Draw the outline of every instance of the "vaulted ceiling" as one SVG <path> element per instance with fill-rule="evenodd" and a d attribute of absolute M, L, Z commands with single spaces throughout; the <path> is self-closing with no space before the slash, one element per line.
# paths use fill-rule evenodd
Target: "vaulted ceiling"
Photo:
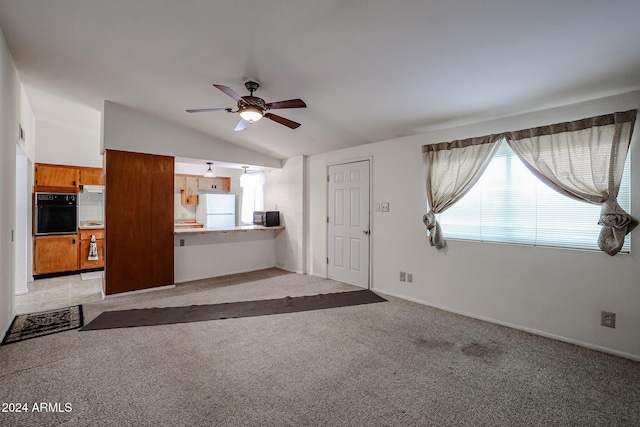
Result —
<path fill-rule="evenodd" d="M 368 0 L 236 0 L 232 1 L 178 0 L 0 0 L 0 25 L 37 118 L 53 114 L 51 99 L 64 99 L 66 103 L 100 111 L 104 100 L 126 105 L 277 158 L 317 153 L 424 132 L 432 129 L 487 120 L 634 90 L 640 88 L 640 2 L 636 0 L 447 0 L 372 1 Z M 247 94 L 242 82 L 256 78 L 262 85 L 256 94 L 268 102 L 300 97 L 308 104 L 306 109 L 278 110 L 278 114 L 302 124 L 296 131 L 268 120 L 258 121 L 242 132 L 233 132 L 239 116 L 220 112 L 186 114 L 188 108 L 235 107 L 235 102 L 211 84 L 229 86 L 242 96 Z"/>

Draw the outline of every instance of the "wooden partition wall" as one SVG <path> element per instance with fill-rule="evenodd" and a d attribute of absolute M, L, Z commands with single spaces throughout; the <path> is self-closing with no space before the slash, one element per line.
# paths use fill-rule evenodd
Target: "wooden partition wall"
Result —
<path fill-rule="evenodd" d="M 174 157 L 110 150 L 105 150 L 105 278 L 103 282 L 104 294 L 108 295 L 169 285 L 174 283 L 174 250 L 173 245 L 174 199 Z"/>

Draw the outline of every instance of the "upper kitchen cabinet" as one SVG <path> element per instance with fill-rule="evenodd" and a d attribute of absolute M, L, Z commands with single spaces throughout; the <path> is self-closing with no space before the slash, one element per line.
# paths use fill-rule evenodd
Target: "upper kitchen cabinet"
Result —
<path fill-rule="evenodd" d="M 198 177 L 192 176 L 185 176 L 185 183 L 184 188 L 181 192 L 181 203 L 184 205 L 196 205 L 198 202 L 197 189 L 198 191 Z"/>
<path fill-rule="evenodd" d="M 35 165 L 35 173 L 34 192 L 78 193 L 79 185 L 93 185 L 104 186 L 104 177 L 102 172 L 102 168 L 60 165 L 37 163 Z"/>
<path fill-rule="evenodd" d="M 184 175 L 180 175 L 176 174 L 174 177 L 174 189 L 177 190 L 181 190 L 179 191 L 185 190 L 186 182 L 186 176 Z"/>
<path fill-rule="evenodd" d="M 34 191 L 39 192 L 77 193 L 80 179 L 80 168 L 71 166 L 56 165 L 36 163 L 35 168 Z"/>
<path fill-rule="evenodd" d="M 174 177 L 174 189 L 181 191 L 181 204 L 186 205 L 196 205 L 198 202 L 198 191 L 217 192 L 231 192 L 231 179 L 228 177 L 223 177 L 207 178 L 200 176 L 194 175 L 176 174 Z"/>
<path fill-rule="evenodd" d="M 209 178 L 199 177 L 198 180 L 198 190 L 204 191 L 221 192 L 230 192 L 230 177 L 221 177 Z"/>
<path fill-rule="evenodd" d="M 104 177 L 102 168 L 86 167 L 81 167 L 80 170 L 80 181 L 79 181 L 81 185 L 89 185 L 104 186 Z"/>

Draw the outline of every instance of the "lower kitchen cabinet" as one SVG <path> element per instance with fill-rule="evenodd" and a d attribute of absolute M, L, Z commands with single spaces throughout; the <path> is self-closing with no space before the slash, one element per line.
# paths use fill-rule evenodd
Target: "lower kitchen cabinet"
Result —
<path fill-rule="evenodd" d="M 34 274 L 43 274 L 78 270 L 78 252 L 79 242 L 77 233 L 68 235 L 35 236 L 34 240 Z"/>
<path fill-rule="evenodd" d="M 104 229 L 80 229 L 80 243 L 78 256 L 79 260 L 79 267 L 81 270 L 98 268 L 104 267 Z M 88 260 L 91 244 L 91 236 L 95 234 L 98 259 L 96 260 Z"/>

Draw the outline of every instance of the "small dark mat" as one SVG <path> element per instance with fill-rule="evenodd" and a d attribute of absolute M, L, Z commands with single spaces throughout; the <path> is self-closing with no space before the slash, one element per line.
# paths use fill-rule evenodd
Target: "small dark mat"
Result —
<path fill-rule="evenodd" d="M 24 340 L 74 329 L 83 326 L 83 314 L 81 305 L 76 305 L 71 307 L 15 316 L 13 321 L 2 342 L 2 345 L 18 342 Z"/>
<path fill-rule="evenodd" d="M 287 297 L 280 299 L 250 301 L 216 304 L 158 308 L 138 309 L 104 312 L 83 327 L 80 331 L 158 325 L 204 321 L 288 313 L 307 311 L 373 303 L 387 301 L 369 290 L 356 291 L 297 297 Z"/>

